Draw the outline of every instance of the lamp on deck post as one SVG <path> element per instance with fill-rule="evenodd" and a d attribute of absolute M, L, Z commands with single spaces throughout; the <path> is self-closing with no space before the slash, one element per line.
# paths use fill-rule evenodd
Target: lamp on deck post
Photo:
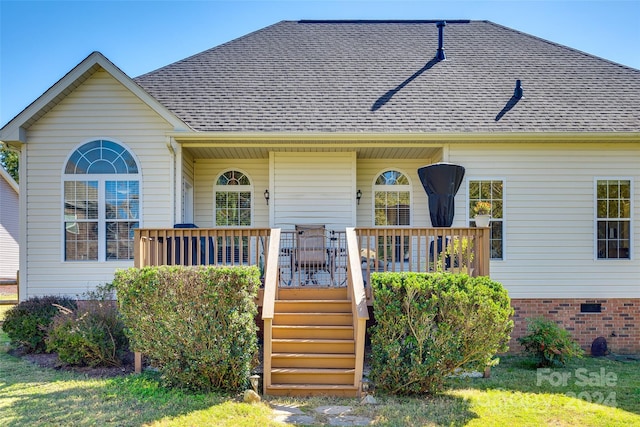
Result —
<path fill-rule="evenodd" d="M 360 202 L 362 196 L 362 193 L 360 189 L 358 189 L 356 193 L 357 204 L 358 204 L 359 206 Z"/>
<path fill-rule="evenodd" d="M 268 189 L 267 188 L 264 192 L 264 197 L 266 201 L 266 204 L 269 205 L 270 194 Z"/>

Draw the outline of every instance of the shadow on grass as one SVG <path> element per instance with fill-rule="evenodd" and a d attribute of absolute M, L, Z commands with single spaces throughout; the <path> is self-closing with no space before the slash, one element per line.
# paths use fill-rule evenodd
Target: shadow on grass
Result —
<path fill-rule="evenodd" d="M 44 368 L 40 368 L 4 353 L 0 353 L 0 411 L 3 415 L 2 424 L 7 426 L 64 425 L 103 425 L 136 426 L 164 419 L 182 416 L 194 411 L 206 409 L 229 401 L 232 397 L 213 394 L 191 394 L 176 390 L 165 389 L 160 386 L 158 379 L 148 374 L 106 379 L 90 379 L 78 374 L 59 372 Z"/>
<path fill-rule="evenodd" d="M 3 415 L 2 424 L 8 426 L 70 425 L 79 426 L 110 425 L 126 426 L 155 425 L 223 425 L 277 425 L 270 419 L 271 411 L 267 405 L 257 408 L 253 405 L 237 404 L 234 396 L 211 393 L 200 394 L 165 388 L 160 385 L 159 375 L 148 372 L 142 374 L 105 379 L 87 378 L 78 374 L 42 368 L 12 356 L 0 352 L 0 411 Z M 330 399 L 332 405 L 348 405 L 354 407 L 354 414 L 375 420 L 378 425 L 393 425 L 414 426 L 423 425 L 446 426 L 463 426 L 479 416 L 470 410 L 469 403 L 463 398 L 443 395 L 434 397 L 411 397 L 379 396 L 380 405 L 359 405 L 357 399 Z M 300 399 L 301 405 L 310 405 L 307 412 L 321 418 L 314 411 L 317 401 Z M 280 399 L 271 397 L 266 400 L 278 404 Z"/>
<path fill-rule="evenodd" d="M 534 359 L 520 356 L 502 356 L 500 364 L 492 369 L 490 378 L 465 378 L 450 380 L 451 389 L 469 388 L 484 391 L 495 390 L 536 394 L 547 394 L 574 397 L 590 403 L 613 407 L 635 414 L 640 415 L 640 361 L 631 359 L 626 361 L 614 360 L 607 358 L 595 358 L 588 356 L 570 361 L 565 367 L 545 368 L 537 369 Z"/>

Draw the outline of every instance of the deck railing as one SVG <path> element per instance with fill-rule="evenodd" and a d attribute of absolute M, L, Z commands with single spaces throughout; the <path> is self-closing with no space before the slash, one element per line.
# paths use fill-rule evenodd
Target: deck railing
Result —
<path fill-rule="evenodd" d="M 263 328 L 263 393 L 266 394 L 267 388 L 271 386 L 272 333 L 274 316 L 275 302 L 277 297 L 279 269 L 277 256 L 272 256 L 267 258 L 265 278 L 264 282 L 265 284 L 262 310 Z M 271 237 L 269 245 L 269 253 L 277 255 L 280 251 L 280 229 L 273 229 L 271 233 Z"/>
<path fill-rule="evenodd" d="M 364 282 L 361 268 L 361 260 L 359 255 L 358 238 L 353 228 L 346 228 L 346 237 L 347 269 L 347 294 L 351 302 L 353 318 L 355 351 L 355 362 L 354 385 L 358 390 L 358 397 L 363 390 L 362 383 L 364 365 L 365 347 L 366 323 L 369 318 L 366 295 L 364 287 Z"/>
<path fill-rule="evenodd" d="M 372 272 L 431 272 L 440 271 L 463 272 L 473 276 L 488 276 L 490 255 L 490 228 L 422 228 L 412 227 L 372 228 L 359 227 L 354 230 L 357 235 L 365 285 L 369 283 L 369 277 Z"/>
<path fill-rule="evenodd" d="M 264 267 L 268 254 L 268 247 L 271 228 L 218 228 L 214 229 L 198 228 L 183 229 L 179 228 L 169 229 L 136 229 L 134 237 L 134 267 L 165 265 L 255 265 L 259 266 L 264 276 Z"/>
<path fill-rule="evenodd" d="M 429 228 L 407 227 L 380 228 L 374 227 L 359 227 L 354 229 L 365 286 L 369 283 L 369 277 L 372 272 L 426 272 L 441 271 L 464 272 L 472 276 L 488 276 L 490 255 L 490 228 Z M 134 265 L 138 267 L 160 265 L 258 265 L 263 275 L 269 249 L 269 239 L 273 230 L 268 228 L 254 228 L 135 229 Z M 313 269 L 296 268 L 295 258 L 296 242 L 294 232 L 282 231 L 277 253 L 278 265 L 278 281 L 281 286 L 292 286 L 309 283 L 331 286 L 346 286 L 348 271 L 351 264 L 347 257 L 347 244 L 345 232 L 327 231 L 326 249 L 327 257 L 326 266 Z M 314 270 L 312 274 L 305 270 Z"/>

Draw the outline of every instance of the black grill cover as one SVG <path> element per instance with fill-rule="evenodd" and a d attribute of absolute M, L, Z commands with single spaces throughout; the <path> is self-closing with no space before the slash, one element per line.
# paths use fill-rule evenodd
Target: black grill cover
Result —
<path fill-rule="evenodd" d="M 438 163 L 426 166 L 418 168 L 418 174 L 427 195 L 431 221 L 433 227 L 450 227 L 453 221 L 454 213 L 454 198 L 462 182 L 464 176 L 465 170 L 462 166 L 448 163 Z"/>

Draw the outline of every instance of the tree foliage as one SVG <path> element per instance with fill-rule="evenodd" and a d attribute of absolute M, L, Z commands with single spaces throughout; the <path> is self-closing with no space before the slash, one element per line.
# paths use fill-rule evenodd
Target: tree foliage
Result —
<path fill-rule="evenodd" d="M 18 169 L 19 171 L 19 157 L 18 153 L 11 151 L 4 143 L 0 143 L 0 165 L 13 177 L 16 182 L 19 182 Z"/>

